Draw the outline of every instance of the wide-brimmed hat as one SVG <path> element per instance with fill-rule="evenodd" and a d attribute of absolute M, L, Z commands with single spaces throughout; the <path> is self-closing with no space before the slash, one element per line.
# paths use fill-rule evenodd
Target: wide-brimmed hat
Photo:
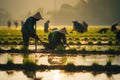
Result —
<path fill-rule="evenodd" d="M 64 34 L 68 34 L 68 33 L 65 27 L 60 30 L 59 31 L 59 32 Z"/>
<path fill-rule="evenodd" d="M 40 13 L 41 12 L 37 12 L 36 14 L 32 16 L 33 18 L 38 19 L 43 19 Z"/>

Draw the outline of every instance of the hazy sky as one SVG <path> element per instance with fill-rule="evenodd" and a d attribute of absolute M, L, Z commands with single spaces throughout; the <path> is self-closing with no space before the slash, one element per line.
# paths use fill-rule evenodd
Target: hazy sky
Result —
<path fill-rule="evenodd" d="M 80 21 L 84 20 L 91 24 L 104 25 L 102 24 L 108 25 L 114 22 L 119 21 L 120 23 L 120 8 L 119 3 L 120 5 L 120 0 L 0 0 L 0 8 L 6 9 L 11 15 L 12 19 L 15 20 L 24 19 L 32 14 L 26 15 L 29 13 L 27 12 L 32 12 L 32 13 L 36 11 L 41 11 L 42 14 L 41 7 L 43 11 L 43 15 L 45 21 L 45 19 L 50 19 L 51 21 L 51 23 L 60 24 L 70 24 L 72 20 L 76 20 Z M 1 18 L 1 23 L 3 23 L 2 20 Z M 56 8 L 56 11 L 52 11 L 55 10 Z M 55 4 L 56 2 L 56 6 Z M 41 10 L 38 10 L 39 9 Z"/>
<path fill-rule="evenodd" d="M 65 3 L 72 5 L 75 5 L 77 2 L 77 0 L 0 0 L 0 8 L 4 8 L 12 14 L 13 16 L 18 17 L 25 15 L 28 11 L 34 12 L 35 10 L 39 8 L 43 8 L 44 11 L 52 10 L 57 9 L 59 9 L 62 4 Z M 55 1 L 56 3 L 56 9 L 55 6 Z"/>

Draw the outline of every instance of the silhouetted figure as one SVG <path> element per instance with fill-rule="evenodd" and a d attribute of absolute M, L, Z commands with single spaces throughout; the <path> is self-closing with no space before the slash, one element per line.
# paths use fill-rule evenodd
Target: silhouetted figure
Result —
<path fill-rule="evenodd" d="M 23 49 L 28 49 L 29 43 L 29 38 L 31 37 L 37 40 L 40 40 L 38 36 L 35 31 L 34 26 L 35 24 L 36 26 L 36 22 L 42 19 L 43 19 L 40 13 L 39 12 L 34 15 L 29 17 L 25 22 L 22 28 L 22 31 L 21 29 L 23 39 L 24 45 Z"/>
<path fill-rule="evenodd" d="M 116 32 L 117 30 L 116 25 L 117 27 L 118 23 L 114 23 L 116 24 L 111 25 L 111 30 L 112 32 Z"/>
<path fill-rule="evenodd" d="M 88 30 L 88 25 L 84 20 L 83 23 L 82 23 L 84 27 L 84 32 L 87 32 Z"/>
<path fill-rule="evenodd" d="M 12 27 L 11 26 L 11 21 L 9 19 L 8 24 L 8 28 Z"/>
<path fill-rule="evenodd" d="M 77 21 L 73 21 L 73 30 L 77 31 L 78 32 L 83 33 L 84 31 L 84 26 L 80 23 Z"/>
<path fill-rule="evenodd" d="M 48 31 L 50 21 L 48 19 L 46 23 L 45 21 L 44 28 L 44 32 L 46 32 L 46 34 L 49 30 Z"/>
<path fill-rule="evenodd" d="M 64 28 L 60 30 L 55 30 L 51 32 L 50 33 L 48 36 L 48 40 L 50 48 L 50 49 L 54 49 L 53 50 L 58 46 L 63 46 L 63 48 L 65 43 L 67 46 L 66 36 L 64 35 L 69 33 L 67 32 L 66 28 Z"/>
<path fill-rule="evenodd" d="M 78 21 L 73 21 L 73 30 L 77 30 L 78 25 Z"/>
<path fill-rule="evenodd" d="M 21 27 L 23 27 L 24 23 L 24 21 L 21 21 Z"/>
<path fill-rule="evenodd" d="M 120 31 L 119 29 L 116 33 L 116 39 L 119 44 L 120 42 Z"/>
<path fill-rule="evenodd" d="M 18 26 L 18 22 L 16 21 L 15 20 L 14 24 L 17 29 Z"/>
<path fill-rule="evenodd" d="M 98 33 L 108 33 L 106 32 L 110 29 L 106 28 L 103 28 L 99 30 Z"/>

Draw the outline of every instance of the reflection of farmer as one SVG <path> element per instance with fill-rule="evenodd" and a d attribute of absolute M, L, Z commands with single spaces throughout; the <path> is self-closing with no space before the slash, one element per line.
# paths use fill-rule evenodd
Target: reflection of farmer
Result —
<path fill-rule="evenodd" d="M 49 48 L 53 49 L 57 48 L 56 47 L 60 45 L 63 46 L 64 46 L 65 43 L 67 46 L 66 36 L 64 35 L 68 33 L 66 29 L 67 28 L 64 28 L 60 30 L 55 30 L 51 32 L 50 33 L 48 36 L 49 44 L 51 47 Z"/>
<path fill-rule="evenodd" d="M 17 29 L 18 25 L 18 22 L 16 20 L 14 23 Z"/>
<path fill-rule="evenodd" d="M 48 20 L 49 21 L 45 22 L 44 27 L 44 32 L 48 32 L 49 24 L 50 21 Z"/>
<path fill-rule="evenodd" d="M 34 38 L 38 40 L 39 39 L 36 33 L 35 32 L 34 25 L 36 25 L 36 21 L 41 20 L 39 19 L 43 19 L 39 12 L 34 15 L 28 18 L 25 22 L 23 26 L 21 31 L 22 33 L 23 40 L 24 44 L 24 48 L 27 49 L 29 44 L 29 39 L 30 37 Z"/>

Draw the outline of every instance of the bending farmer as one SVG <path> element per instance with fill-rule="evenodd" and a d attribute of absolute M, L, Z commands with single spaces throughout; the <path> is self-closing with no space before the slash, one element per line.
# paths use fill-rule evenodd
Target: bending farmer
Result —
<path fill-rule="evenodd" d="M 69 33 L 67 32 L 66 28 L 64 28 L 60 30 L 55 30 L 51 32 L 50 33 L 48 36 L 49 43 L 50 49 L 54 49 L 58 46 L 60 45 L 64 47 L 64 43 L 65 44 L 67 45 L 66 36 L 64 35 Z"/>

